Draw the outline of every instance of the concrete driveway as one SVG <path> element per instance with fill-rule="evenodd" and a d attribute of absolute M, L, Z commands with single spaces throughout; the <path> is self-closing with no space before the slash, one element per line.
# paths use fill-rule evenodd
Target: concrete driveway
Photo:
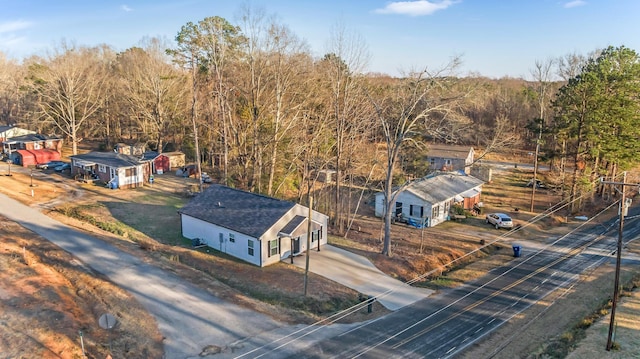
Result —
<path fill-rule="evenodd" d="M 366 258 L 330 245 L 323 245 L 320 251 L 311 250 L 309 260 L 309 271 L 322 276 L 367 295 L 375 296 L 379 302 L 389 310 L 396 310 L 432 295 L 433 290 L 413 287 L 401 281 L 392 278 L 380 271 Z M 306 265 L 306 255 L 294 257 L 294 264 L 304 269 Z"/>
<path fill-rule="evenodd" d="M 105 275 L 116 284 L 129 292 L 156 318 L 160 330 L 164 337 L 165 359 L 199 358 L 205 346 L 214 345 L 230 351 L 239 343 L 246 347 L 259 346 L 263 340 L 259 337 L 275 335 L 271 332 L 287 332 L 287 326 L 269 317 L 222 300 L 188 283 L 171 273 L 145 263 L 138 258 L 128 254 L 96 238 L 67 226 L 37 211 L 0 193 L 0 213 L 54 243 L 75 256 L 94 270 Z"/>

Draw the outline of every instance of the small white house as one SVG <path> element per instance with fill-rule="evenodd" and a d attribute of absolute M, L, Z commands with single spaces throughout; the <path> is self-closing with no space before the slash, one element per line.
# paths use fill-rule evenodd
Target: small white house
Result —
<path fill-rule="evenodd" d="M 97 179 L 108 184 L 114 188 L 134 188 L 142 186 L 149 181 L 151 159 L 138 156 L 127 155 L 114 152 L 89 152 L 89 153 L 70 156 L 71 160 L 71 176 L 82 176 Z"/>
<path fill-rule="evenodd" d="M 277 199 L 216 184 L 212 184 L 203 192 L 199 194 L 183 208 L 178 211 L 181 217 L 183 236 L 190 239 L 198 239 L 208 246 L 257 266 L 263 267 L 303 253 L 307 250 L 308 220 L 308 207 L 291 202 Z M 327 243 L 327 226 L 328 216 L 312 210 L 311 221 L 311 250 Z"/>
<path fill-rule="evenodd" d="M 6 126 L 0 126 L 0 143 L 6 141 L 11 138 L 32 134 L 36 134 L 36 132 L 11 125 Z"/>
<path fill-rule="evenodd" d="M 428 227 L 432 227 L 449 219 L 451 206 L 457 203 L 466 209 L 470 209 L 476 204 L 480 202 L 480 197 L 483 180 L 457 172 L 445 172 L 432 175 L 416 181 L 401 189 L 395 199 L 393 216 L 397 218 L 401 217 L 405 220 Z M 378 192 L 375 198 L 375 215 L 379 217 L 383 216 L 385 212 L 384 199 L 384 192 Z"/>
<path fill-rule="evenodd" d="M 469 175 L 470 172 L 470 167 L 474 159 L 474 151 L 473 147 L 465 146 L 448 145 L 440 144 L 432 144 L 428 146 L 428 153 L 426 157 L 426 160 L 429 165 L 429 171 L 462 171 Z"/>

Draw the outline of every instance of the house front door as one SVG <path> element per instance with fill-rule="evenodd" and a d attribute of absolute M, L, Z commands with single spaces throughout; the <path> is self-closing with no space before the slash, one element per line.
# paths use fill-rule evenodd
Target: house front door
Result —
<path fill-rule="evenodd" d="M 300 252 L 300 237 L 296 237 L 298 238 L 292 239 L 293 243 L 293 254 L 299 254 Z"/>
<path fill-rule="evenodd" d="M 402 214 L 402 208 L 403 204 L 400 202 L 396 202 L 395 215 L 396 217 Z"/>

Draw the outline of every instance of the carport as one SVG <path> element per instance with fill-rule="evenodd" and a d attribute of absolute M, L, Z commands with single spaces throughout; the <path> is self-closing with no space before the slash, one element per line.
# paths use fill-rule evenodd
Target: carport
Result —
<path fill-rule="evenodd" d="M 11 159 L 15 162 L 22 165 L 24 167 L 32 166 L 37 164 L 46 163 L 52 161 L 56 161 L 61 159 L 61 156 L 59 152 L 54 150 L 49 149 L 27 150 L 22 149 L 15 151 L 18 155 L 16 157 Z"/>

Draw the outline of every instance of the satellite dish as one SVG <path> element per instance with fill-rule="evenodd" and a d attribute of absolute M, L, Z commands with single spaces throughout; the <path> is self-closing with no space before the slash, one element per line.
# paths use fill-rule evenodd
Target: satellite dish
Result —
<path fill-rule="evenodd" d="M 111 329 L 117 324 L 117 320 L 113 315 L 109 313 L 104 313 L 106 314 L 101 315 L 98 321 L 99 326 L 104 329 L 110 330 Z"/>

